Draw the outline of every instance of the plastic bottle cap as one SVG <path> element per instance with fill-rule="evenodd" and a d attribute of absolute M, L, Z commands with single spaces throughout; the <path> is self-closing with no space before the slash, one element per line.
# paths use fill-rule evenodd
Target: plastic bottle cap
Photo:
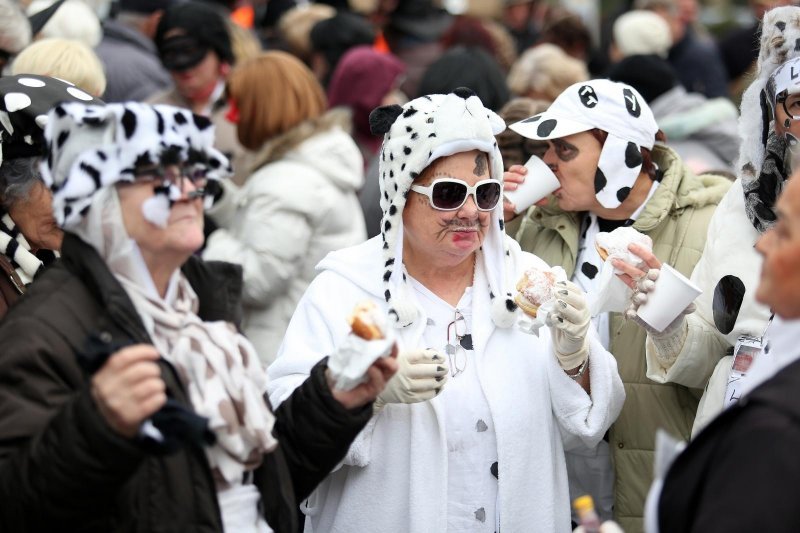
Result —
<path fill-rule="evenodd" d="M 585 495 L 575 499 L 573 502 L 573 506 L 577 512 L 593 510 L 594 508 L 593 498 L 589 495 Z"/>

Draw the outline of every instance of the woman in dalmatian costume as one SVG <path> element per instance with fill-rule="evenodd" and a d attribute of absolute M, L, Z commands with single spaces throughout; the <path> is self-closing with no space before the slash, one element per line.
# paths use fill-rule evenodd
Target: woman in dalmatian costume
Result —
<path fill-rule="evenodd" d="M 545 112 L 511 125 L 511 129 L 528 138 L 548 141 L 549 147 L 543 159 L 553 169 L 561 185 L 545 205 L 532 207 L 526 214 L 516 236 L 523 250 L 536 254 L 551 264 L 563 265 L 569 276 L 587 292 L 593 293 L 602 263 L 594 245 L 595 235 L 628 225 L 653 238 L 653 252 L 688 277 L 703 250 L 707 226 L 716 205 L 730 185 L 724 177 L 692 175 L 673 151 L 655 141 L 660 131 L 644 99 L 630 86 L 605 80 L 593 80 L 568 87 Z M 585 474 L 611 468 L 607 456 L 612 453 L 614 469 L 614 517 L 626 531 L 641 531 L 644 501 L 652 477 L 656 430 L 661 427 L 678 436 L 688 439 L 700 393 L 678 385 L 653 383 L 646 377 L 645 352 L 646 331 L 619 313 L 604 313 L 592 319 L 605 346 L 616 357 L 628 398 L 620 416 L 611 429 L 608 442 L 593 450 L 577 451 L 569 457 L 578 481 L 583 478 L 602 503 L 601 512 L 610 512 L 611 476 L 604 473 L 593 477 Z M 651 255 L 639 247 L 631 251 L 648 260 Z"/>
<path fill-rule="evenodd" d="M 203 243 L 203 208 L 211 199 L 209 185 L 231 174 L 228 160 L 213 147 L 214 129 L 209 119 L 175 107 L 138 104 L 87 105 L 71 102 L 58 105 L 46 115 L 47 156 L 40 169 L 53 195 L 53 214 L 64 232 L 61 260 L 46 270 L 5 317 L 0 328 L 0 475 L 0 531 L 192 531 L 252 533 L 297 533 L 297 505 L 339 461 L 372 414 L 372 402 L 398 367 L 392 358 L 373 363 L 366 382 L 346 392 L 329 386 L 326 363 L 320 363 L 286 403 L 273 412 L 265 395 L 268 378 L 251 343 L 240 334 L 242 269 L 229 263 L 203 262 L 193 255 Z"/>
<path fill-rule="evenodd" d="M 70 101 L 103 103 L 69 83 L 49 76 L 25 75 L 0 77 L 0 189 L 0 282 L 0 319 L 4 316 L 8 309 L 26 290 L 29 283 L 54 261 L 60 248 L 63 234 L 53 218 L 50 192 L 43 183 L 38 169 L 39 161 L 45 152 L 44 130 L 48 110 L 59 102 Z"/>
<path fill-rule="evenodd" d="M 503 179 L 503 164 L 494 138 L 505 126 L 470 90 L 463 88 L 446 95 L 423 96 L 404 105 L 378 108 L 370 115 L 373 133 L 385 135 L 380 156 L 382 234 L 362 244 L 329 254 L 317 267 L 321 271 L 301 300 L 289 326 L 277 359 L 270 367 L 270 398 L 276 405 L 285 400 L 323 356 L 337 353 L 349 335 L 346 318 L 357 303 L 371 299 L 387 319 L 386 334 L 396 337 L 400 370 L 377 400 L 374 417 L 352 445 L 344 461 L 302 506 L 308 532 L 384 531 L 427 532 L 462 531 L 570 531 L 570 507 L 563 449 L 578 445 L 595 446 L 615 418 L 624 399 L 614 360 L 590 331 L 588 311 L 582 292 L 568 281 L 559 286 L 560 311 L 551 315 L 553 327 L 542 327 L 538 336 L 524 332 L 517 326 L 521 313 L 513 302 L 514 284 L 529 267 L 548 268 L 538 257 L 520 251 L 518 244 L 505 235 L 499 182 Z M 437 204 L 442 180 L 454 180 L 461 187 L 461 204 Z M 490 201 L 479 191 L 496 190 Z M 477 187 L 469 197 L 465 186 Z"/>
<path fill-rule="evenodd" d="M 697 312 L 689 314 L 665 335 L 649 335 L 647 359 L 648 377 L 659 382 L 671 382 L 693 387 L 707 387 L 700 404 L 692 434 L 695 435 L 723 409 L 732 359 L 727 354 L 742 336 L 761 337 L 765 333 L 770 317 L 769 308 L 755 301 L 755 290 L 759 281 L 762 259 L 753 246 L 761 235 L 775 223 L 775 202 L 790 174 L 790 150 L 800 136 L 800 114 L 797 110 L 800 64 L 800 7 L 790 6 L 770 10 L 764 17 L 757 71 L 758 75 L 743 95 L 739 127 L 742 141 L 737 169 L 738 178 L 721 202 L 709 225 L 706 247 L 692 274 L 692 281 L 705 291 L 696 301 Z M 787 329 L 780 318 L 776 318 L 767 331 L 767 337 L 780 336 Z M 757 358 L 751 373 L 759 373 L 761 363 L 768 365 L 772 358 Z M 659 262 L 651 261 L 650 268 L 659 268 Z"/>

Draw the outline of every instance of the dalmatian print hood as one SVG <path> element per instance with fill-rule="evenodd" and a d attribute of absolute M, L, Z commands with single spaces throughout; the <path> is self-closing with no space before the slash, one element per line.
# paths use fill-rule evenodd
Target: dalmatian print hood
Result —
<path fill-rule="evenodd" d="M 382 217 L 382 234 L 385 265 L 383 280 L 386 288 L 384 296 L 389 306 L 390 319 L 397 328 L 408 327 L 417 318 L 418 312 L 412 301 L 402 262 L 403 252 L 403 230 L 402 215 L 410 188 L 414 180 L 436 159 L 458 153 L 477 149 L 489 155 L 490 176 L 502 183 L 503 175 L 502 159 L 494 136 L 506 129 L 503 120 L 484 105 L 471 89 L 459 88 L 452 93 L 422 96 L 403 105 L 384 106 L 373 110 L 370 116 L 370 126 L 373 134 L 384 136 L 379 163 Z M 511 279 L 503 219 L 502 201 L 491 214 L 491 222 L 479 255 L 487 276 L 492 303 L 492 319 L 497 327 L 510 328 L 515 320 L 517 307 L 507 286 Z"/>
<path fill-rule="evenodd" d="M 574 84 L 562 92 L 546 111 L 513 124 L 508 127 L 526 138 L 538 140 L 556 139 L 597 128 L 608 133 L 600 157 L 595 177 L 595 194 L 601 205 L 610 209 L 618 207 L 627 197 L 641 170 L 642 162 L 641 148 L 653 149 L 658 127 L 652 112 L 641 95 L 629 85 L 608 80 L 597 79 Z"/>
<path fill-rule="evenodd" d="M 133 182 L 137 167 L 164 164 L 182 164 L 203 167 L 209 180 L 219 180 L 230 175 L 231 165 L 227 158 L 214 148 L 214 128 L 209 120 L 184 109 L 163 105 L 150 105 L 138 103 L 110 104 L 104 106 L 64 103 L 50 110 L 44 134 L 48 149 L 48 156 L 41 169 L 43 179 L 53 192 L 53 209 L 57 222 L 65 229 L 75 228 L 91 206 L 93 197 L 99 190 L 121 181 Z M 177 187 L 173 186 L 162 194 L 174 201 Z"/>
<path fill-rule="evenodd" d="M 779 67 L 789 61 L 800 56 L 800 7 L 787 6 L 770 9 L 763 18 L 759 55 L 757 62 L 756 77 L 743 94 L 739 121 L 740 149 L 736 169 L 741 182 L 745 199 L 745 210 L 748 217 L 759 233 L 765 231 L 775 223 L 776 217 L 774 209 L 775 200 L 782 190 L 787 176 L 786 164 L 789 139 L 775 134 L 774 121 L 775 100 L 777 89 L 775 76 L 780 78 L 781 73 Z"/>

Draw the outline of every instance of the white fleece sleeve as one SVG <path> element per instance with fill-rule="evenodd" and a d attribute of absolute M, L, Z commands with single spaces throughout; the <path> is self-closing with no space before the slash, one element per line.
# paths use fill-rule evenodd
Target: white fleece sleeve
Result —
<path fill-rule="evenodd" d="M 617 369 L 616 359 L 604 348 L 595 334 L 590 331 L 589 340 L 590 344 L 589 367 L 591 396 L 562 370 L 553 355 L 551 363 L 548 367 L 552 408 L 560 427 L 565 451 L 572 449 L 579 444 L 594 448 L 620 413 L 625 399 L 624 388 Z"/>

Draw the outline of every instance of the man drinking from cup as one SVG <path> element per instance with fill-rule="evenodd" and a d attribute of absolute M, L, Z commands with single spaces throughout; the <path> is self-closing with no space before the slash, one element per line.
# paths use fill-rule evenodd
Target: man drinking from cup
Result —
<path fill-rule="evenodd" d="M 596 234 L 629 225 L 653 239 L 653 253 L 633 244 L 629 250 L 645 261 L 658 256 L 687 276 L 702 253 L 708 220 L 730 184 L 724 177 L 692 175 L 673 150 L 655 142 L 664 138 L 643 98 L 630 86 L 605 80 L 591 80 L 568 87 L 546 111 L 509 127 L 527 138 L 548 141 L 549 147 L 543 158 L 555 173 L 561 185 L 550 198 L 527 211 L 516 237 L 523 248 L 550 263 L 562 265 L 569 276 L 589 294 L 596 290 L 602 263 L 594 244 Z M 646 331 L 619 313 L 602 313 L 592 320 L 608 350 L 617 358 L 628 400 L 609 434 L 609 443 L 602 443 L 598 449 L 569 455 L 577 473 L 595 468 L 603 461 L 609 470 L 608 448 L 614 459 L 614 516 L 626 531 L 642 531 L 643 501 L 652 478 L 656 428 L 662 427 L 674 435 L 688 439 L 700 393 L 677 385 L 653 383 L 646 378 L 645 357 Z M 602 513 L 608 511 L 611 505 L 601 506 L 610 487 L 605 476 L 597 476 L 591 489 Z M 615 260 L 613 266 L 623 273 L 628 272 L 626 263 Z M 634 279 L 624 279 L 632 287 Z M 592 462 L 595 467 L 580 466 Z"/>
<path fill-rule="evenodd" d="M 356 303 L 372 299 L 389 322 L 386 329 L 397 337 L 399 372 L 376 403 L 375 416 L 351 448 L 340 469 L 331 474 L 302 507 L 314 531 L 569 531 L 569 499 L 563 450 L 579 443 L 595 446 L 615 418 L 624 399 L 615 361 L 592 334 L 584 293 L 568 281 L 555 287 L 561 304 L 536 337 L 516 327 L 519 312 L 513 300 L 514 283 L 531 267 L 548 268 L 539 258 L 524 252 L 504 233 L 502 194 L 503 166 L 494 136 L 504 128 L 503 121 L 466 88 L 450 94 L 423 96 L 404 105 L 377 108 L 370 117 L 372 133 L 385 135 L 379 159 L 383 234 L 357 246 L 329 254 L 317 267 L 321 271 L 297 306 L 276 361 L 270 366 L 270 398 L 279 404 L 300 384 L 316 362 L 339 349 L 349 332 L 345 318 Z"/>

